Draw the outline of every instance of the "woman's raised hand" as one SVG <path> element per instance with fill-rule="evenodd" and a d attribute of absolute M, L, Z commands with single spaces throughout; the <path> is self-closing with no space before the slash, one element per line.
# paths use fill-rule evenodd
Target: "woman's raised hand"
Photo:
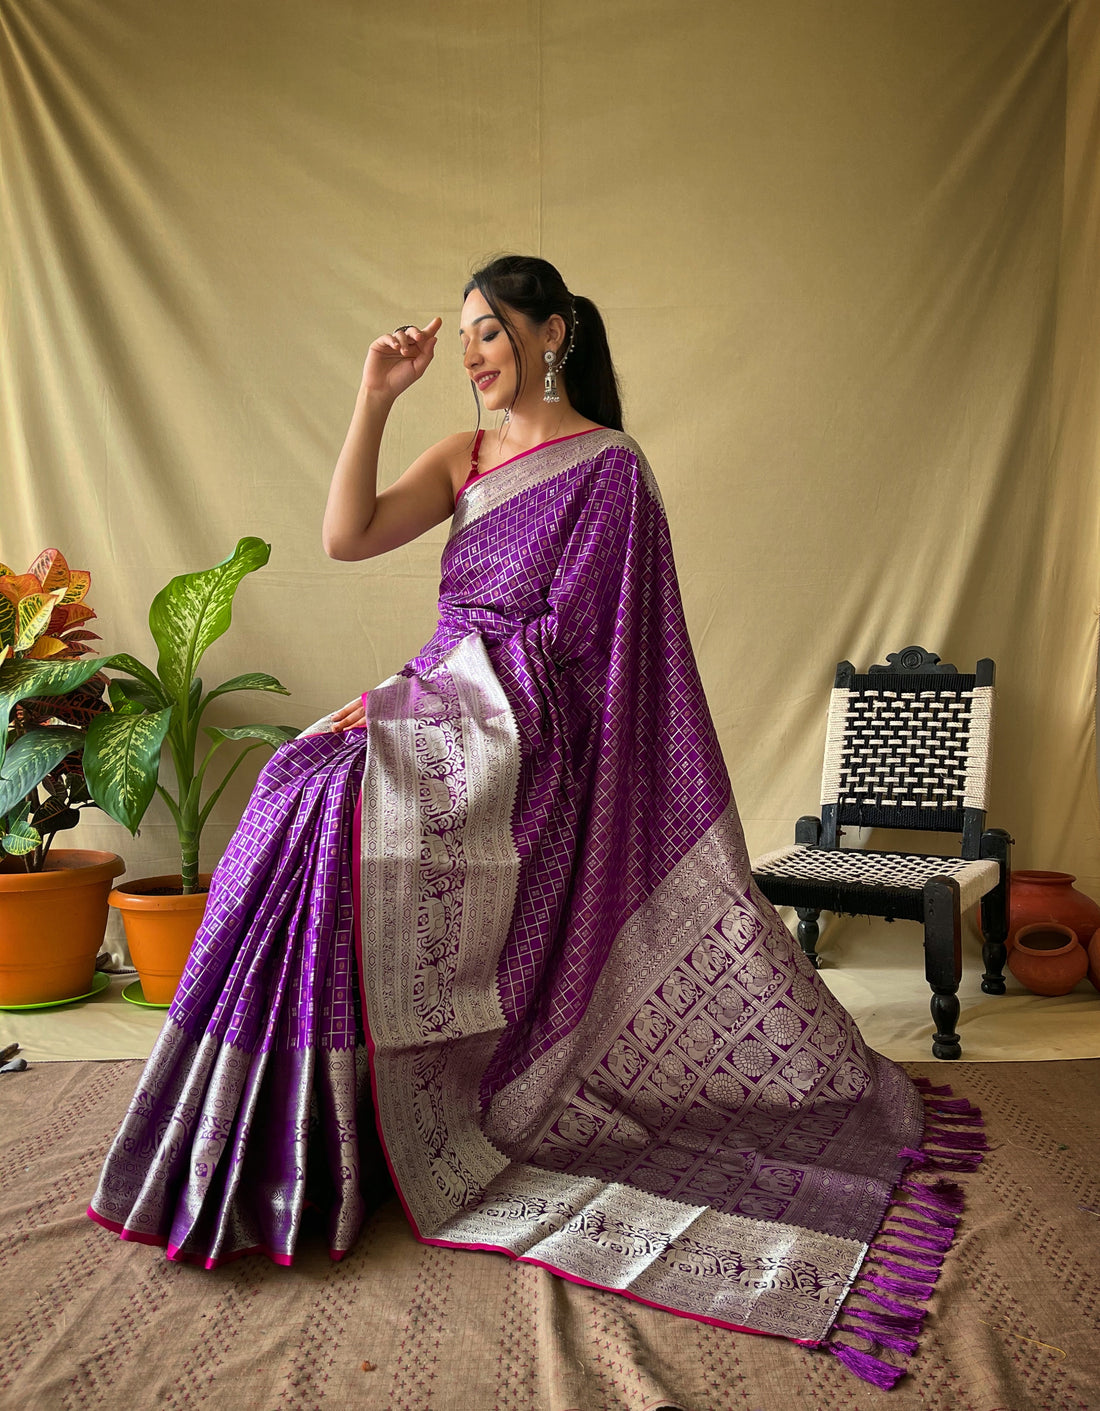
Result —
<path fill-rule="evenodd" d="M 381 394 L 394 399 L 421 377 L 432 359 L 437 335 L 443 321 L 437 315 L 423 330 L 413 326 L 380 336 L 370 345 L 363 371 L 363 388 L 369 393 Z"/>

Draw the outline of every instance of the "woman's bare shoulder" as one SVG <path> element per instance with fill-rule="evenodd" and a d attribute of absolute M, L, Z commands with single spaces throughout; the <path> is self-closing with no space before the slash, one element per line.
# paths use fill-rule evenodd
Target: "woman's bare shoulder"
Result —
<path fill-rule="evenodd" d="M 476 431 L 468 430 L 450 434 L 431 447 L 426 454 L 438 464 L 446 467 L 451 482 L 453 494 L 452 499 L 456 496 L 468 477 L 471 467 L 471 458 L 476 438 Z"/>

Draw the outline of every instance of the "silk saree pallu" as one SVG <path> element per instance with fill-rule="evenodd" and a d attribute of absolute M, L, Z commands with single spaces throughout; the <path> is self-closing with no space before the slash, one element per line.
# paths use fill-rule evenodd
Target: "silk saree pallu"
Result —
<path fill-rule="evenodd" d="M 919 1091 L 897 1066 L 870 1050 L 752 881 L 737 813 L 685 625 L 665 514 L 650 468 L 631 437 L 604 429 L 544 445 L 478 478 L 461 493 L 443 557 L 437 632 L 416 659 L 367 695 L 367 728 L 335 735 L 328 717 L 271 757 L 212 884 L 207 913 L 176 1000 L 106 1165 L 90 1214 L 126 1236 L 169 1245 L 169 1256 L 212 1264 L 254 1248 L 289 1263 L 304 1209 L 323 1211 L 334 1256 L 348 1249 L 362 1220 L 381 1149 L 413 1229 L 424 1242 L 497 1251 L 684 1316 L 827 1347 L 863 1378 L 892 1386 L 914 1341 L 961 1206 L 961 1191 L 940 1172 L 974 1169 L 984 1145 L 980 1113 L 942 1088 Z"/>

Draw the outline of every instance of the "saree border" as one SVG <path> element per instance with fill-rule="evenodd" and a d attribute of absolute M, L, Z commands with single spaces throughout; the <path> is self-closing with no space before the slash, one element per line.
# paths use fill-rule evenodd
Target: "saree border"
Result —
<path fill-rule="evenodd" d="M 653 472 L 638 443 L 624 432 L 608 428 L 600 428 L 575 438 L 536 449 L 489 471 L 463 491 L 456 506 L 449 537 L 453 537 L 509 500 L 534 488 L 574 467 L 588 463 L 603 452 L 612 449 L 623 450 L 636 459 L 640 480 L 664 511 L 663 500 Z M 577 446 L 583 441 L 583 451 Z"/>
<path fill-rule="evenodd" d="M 477 1086 L 506 1022 L 495 982 L 497 961 L 511 922 L 520 867 L 510 823 L 519 776 L 519 733 L 480 636 L 470 633 L 423 677 L 396 676 L 371 691 L 368 700 L 368 744 L 363 776 L 358 867 L 360 978 L 379 1132 L 397 1188 L 416 1232 L 434 1230 L 485 1189 L 509 1163 L 482 1132 Z"/>

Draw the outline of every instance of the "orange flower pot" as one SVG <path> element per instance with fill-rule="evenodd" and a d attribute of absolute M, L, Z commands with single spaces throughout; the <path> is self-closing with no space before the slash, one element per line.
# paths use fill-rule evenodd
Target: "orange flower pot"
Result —
<path fill-rule="evenodd" d="M 96 958 L 103 941 L 108 914 L 108 895 L 114 878 L 126 870 L 121 856 L 107 851 L 52 848 L 42 871 L 33 873 L 0 869 L 0 1005 L 44 1004 L 88 993 L 92 987 Z"/>
<path fill-rule="evenodd" d="M 136 879 L 116 888 L 108 898 L 109 904 L 121 912 L 131 957 L 139 974 L 144 998 L 152 1004 L 170 1004 L 175 994 L 196 934 L 204 915 L 207 898 L 205 891 L 185 895 L 177 890 L 181 885 L 181 876 L 177 874 Z M 199 885 L 208 888 L 212 874 L 199 875 Z"/>

